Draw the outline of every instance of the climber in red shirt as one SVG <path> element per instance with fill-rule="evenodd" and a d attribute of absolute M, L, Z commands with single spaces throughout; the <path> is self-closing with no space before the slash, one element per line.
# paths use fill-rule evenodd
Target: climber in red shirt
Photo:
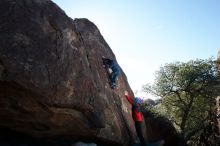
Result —
<path fill-rule="evenodd" d="M 145 146 L 146 144 L 145 140 L 143 136 L 142 127 L 142 120 L 143 122 L 141 111 L 140 106 L 143 102 L 143 99 L 139 98 L 140 97 L 136 97 L 132 99 L 131 98 L 130 96 L 129 96 L 127 91 L 125 91 L 125 96 L 130 104 L 132 105 L 132 116 L 135 123 L 135 127 L 136 129 L 137 135 L 139 138 L 141 145 L 141 146 Z"/>

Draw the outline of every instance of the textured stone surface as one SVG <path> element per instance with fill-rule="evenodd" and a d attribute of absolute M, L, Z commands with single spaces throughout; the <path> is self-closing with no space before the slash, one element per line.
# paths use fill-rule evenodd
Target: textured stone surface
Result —
<path fill-rule="evenodd" d="M 130 111 L 130 106 L 124 97 L 124 90 L 128 90 L 131 95 L 133 95 L 124 73 L 118 78 L 118 89 L 112 90 L 109 86 L 106 72 L 102 65 L 101 55 L 115 59 L 115 56 L 95 25 L 87 19 L 77 19 L 73 20 L 66 15 L 59 7 L 49 0 L 1 0 L 0 3 L 0 101 L 0 126 L 4 127 L 36 137 L 52 138 L 59 137 L 69 137 L 73 139 L 92 139 L 126 145 L 135 135 L 135 131 Z"/>
<path fill-rule="evenodd" d="M 165 146 L 182 146 L 181 144 L 185 143 L 179 138 L 176 130 L 172 124 L 169 120 L 163 117 L 157 117 L 154 115 L 152 115 L 152 113 L 145 111 L 143 114 L 145 118 L 145 124 L 147 140 L 150 141 L 154 141 L 163 139 L 165 142 Z"/>

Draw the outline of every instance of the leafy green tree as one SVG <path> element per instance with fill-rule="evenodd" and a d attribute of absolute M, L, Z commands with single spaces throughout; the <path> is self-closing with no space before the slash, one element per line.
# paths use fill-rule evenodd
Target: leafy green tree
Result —
<path fill-rule="evenodd" d="M 146 85 L 143 87 L 144 91 L 153 94 L 157 96 L 162 97 L 161 107 L 159 107 L 164 110 L 159 111 L 165 113 L 174 124 L 186 141 L 197 137 L 202 130 L 209 122 L 211 118 L 211 114 L 213 110 L 215 97 L 216 97 L 217 89 L 216 87 L 218 74 L 215 62 L 211 59 L 202 60 L 201 58 L 196 60 L 192 60 L 186 63 L 180 62 L 170 63 L 160 68 L 160 69 L 156 74 L 156 79 L 154 85 Z"/>

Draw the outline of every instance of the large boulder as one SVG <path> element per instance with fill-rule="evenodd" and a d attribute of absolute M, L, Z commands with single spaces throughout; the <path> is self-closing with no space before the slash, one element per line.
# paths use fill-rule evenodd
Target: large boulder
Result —
<path fill-rule="evenodd" d="M 108 83 L 108 75 L 103 66 L 101 56 L 115 58 L 114 54 L 100 33 L 98 29 L 93 23 L 86 19 L 77 19 L 73 20 L 66 15 L 59 7 L 50 0 L 1 0 L 0 3 L 0 101 L 0 126 L 18 132 L 38 138 L 69 138 L 75 140 L 84 139 L 117 144 L 126 145 L 135 138 L 135 132 L 129 104 L 124 97 L 124 91 L 128 90 L 133 97 L 133 95 L 123 70 L 117 82 L 118 88 L 112 91 Z"/>
<path fill-rule="evenodd" d="M 145 119 L 146 132 L 147 140 L 150 141 L 155 141 L 163 139 L 165 141 L 165 145 L 163 146 L 180 146 L 184 145 L 184 142 L 178 134 L 175 128 L 171 122 L 166 118 L 158 115 L 156 115 L 151 112 L 147 110 L 144 110 L 143 114 Z"/>

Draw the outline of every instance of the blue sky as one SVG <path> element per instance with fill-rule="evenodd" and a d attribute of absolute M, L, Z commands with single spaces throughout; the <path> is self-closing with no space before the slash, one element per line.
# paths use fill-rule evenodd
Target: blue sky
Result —
<path fill-rule="evenodd" d="M 52 0 L 65 11 L 67 15 L 73 19 L 76 18 L 86 18 L 93 22 L 99 29 L 104 38 L 115 54 L 118 62 L 123 70 L 126 74 L 130 85 L 133 90 L 139 96 L 154 98 L 141 92 L 142 85 L 153 82 L 155 78 L 155 71 L 157 70 L 166 63 L 178 61 L 187 61 L 198 58 L 202 59 L 206 59 L 210 57 L 216 57 L 220 46 L 220 0 Z"/>

